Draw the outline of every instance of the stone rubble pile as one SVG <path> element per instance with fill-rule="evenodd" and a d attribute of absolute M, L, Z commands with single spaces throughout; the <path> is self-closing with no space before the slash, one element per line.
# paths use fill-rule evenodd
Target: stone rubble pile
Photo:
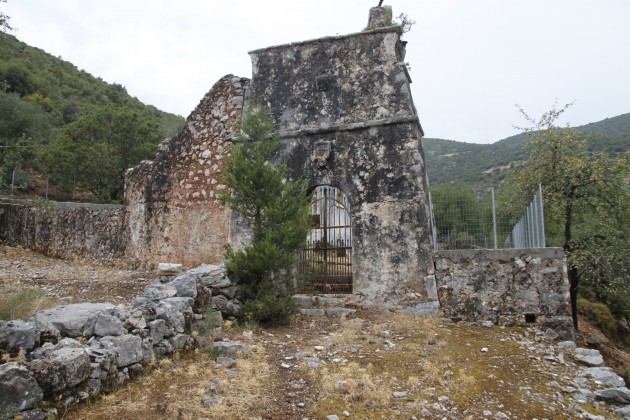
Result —
<path fill-rule="evenodd" d="M 603 416 L 591 414 L 580 407 L 580 404 L 591 404 L 596 406 L 602 404 L 609 404 L 617 406 L 615 412 L 626 419 L 630 419 L 630 392 L 623 379 L 610 368 L 604 366 L 604 360 L 599 350 L 587 348 L 578 348 L 574 341 L 562 341 L 554 345 L 535 343 L 527 340 L 519 343 L 539 356 L 530 356 L 534 359 L 546 361 L 561 365 L 577 364 L 577 376 L 571 377 L 554 375 L 564 382 L 569 382 L 569 386 L 562 386 L 556 381 L 552 381 L 548 384 L 558 388 L 555 401 L 551 402 L 560 406 L 573 407 L 577 417 L 595 420 L 606 420 Z M 532 393 L 531 398 L 535 399 L 539 397 Z"/>
<path fill-rule="evenodd" d="M 38 312 L 27 321 L 0 321 L 0 352 L 8 362 L 0 365 L 0 412 L 21 412 L 34 409 L 42 399 L 66 406 L 110 391 L 139 373 L 159 359 L 196 345 L 193 330 L 220 327 L 224 318 L 232 319 L 240 312 L 239 289 L 228 279 L 224 265 L 204 265 L 183 273 L 181 265 L 160 264 L 155 283 L 146 286 L 142 295 L 136 297 L 130 305 L 115 306 L 107 303 L 89 303 L 66 305 Z M 244 350 L 234 343 L 205 343 L 207 347 L 218 346 L 228 355 Z"/>

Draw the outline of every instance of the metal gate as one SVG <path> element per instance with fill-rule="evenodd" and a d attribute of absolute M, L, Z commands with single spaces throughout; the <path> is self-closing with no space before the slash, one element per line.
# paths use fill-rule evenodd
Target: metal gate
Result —
<path fill-rule="evenodd" d="M 298 275 L 302 282 L 302 293 L 352 293 L 352 232 L 349 200 L 341 190 L 331 186 L 318 186 L 313 193 L 311 204 L 311 219 L 313 227 L 307 238 L 307 246 L 301 253 L 298 265 Z"/>

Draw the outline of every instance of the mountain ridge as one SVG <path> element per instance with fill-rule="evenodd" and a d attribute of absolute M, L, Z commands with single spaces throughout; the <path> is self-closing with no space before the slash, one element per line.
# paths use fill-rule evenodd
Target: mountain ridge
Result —
<path fill-rule="evenodd" d="M 528 155 L 527 150 L 523 147 L 528 139 L 528 134 L 522 133 L 489 144 L 467 143 L 462 141 L 432 138 L 422 138 L 423 146 L 430 185 L 435 186 L 442 184 L 464 183 L 473 185 L 477 191 L 486 190 L 492 186 L 497 187 L 499 182 L 504 178 L 515 163 L 526 159 Z M 630 112 L 572 128 L 589 135 L 587 143 L 587 150 L 594 152 L 608 152 L 613 154 L 630 153 Z"/>

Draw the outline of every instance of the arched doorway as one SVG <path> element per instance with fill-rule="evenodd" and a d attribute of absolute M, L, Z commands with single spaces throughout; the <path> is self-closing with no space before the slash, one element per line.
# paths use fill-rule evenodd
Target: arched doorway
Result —
<path fill-rule="evenodd" d="M 311 208 L 311 220 L 313 226 L 307 237 L 307 246 L 301 253 L 298 266 L 298 275 L 302 283 L 302 293 L 352 293 L 352 228 L 349 199 L 340 189 L 327 185 L 316 187 L 312 193 Z"/>

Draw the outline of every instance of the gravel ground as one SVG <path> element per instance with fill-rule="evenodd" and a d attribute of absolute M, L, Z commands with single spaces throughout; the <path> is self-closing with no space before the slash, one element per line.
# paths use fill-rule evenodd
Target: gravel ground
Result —
<path fill-rule="evenodd" d="M 128 303 L 136 295 L 141 294 L 144 286 L 153 282 L 154 274 L 143 271 L 136 271 L 115 265 L 96 264 L 86 261 L 72 261 L 50 258 L 27 249 L 0 244 L 0 293 L 4 296 L 23 287 L 36 287 L 59 299 L 63 303 L 94 302 L 107 302 L 115 304 Z"/>

